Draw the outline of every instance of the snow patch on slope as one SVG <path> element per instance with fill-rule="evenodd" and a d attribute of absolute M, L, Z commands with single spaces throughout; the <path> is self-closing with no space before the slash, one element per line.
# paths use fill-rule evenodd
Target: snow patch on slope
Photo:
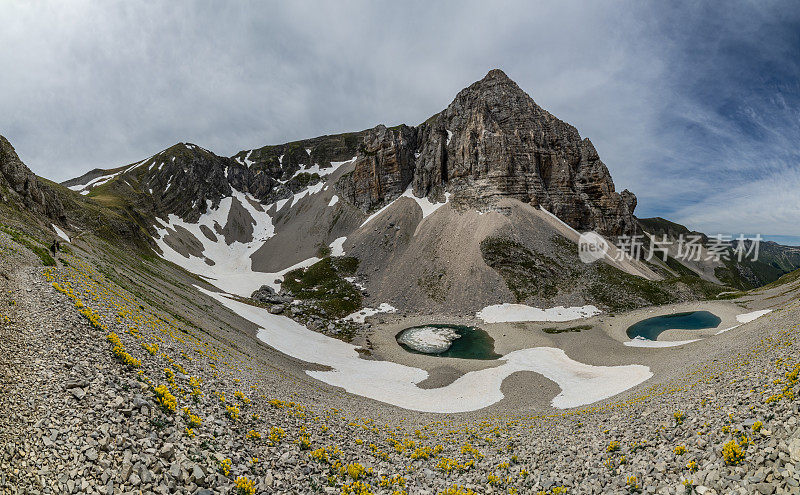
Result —
<path fill-rule="evenodd" d="M 364 226 L 392 206 L 395 202 L 404 197 L 412 199 L 416 202 L 422 211 L 422 218 L 425 218 L 433 213 L 448 202 L 451 195 L 450 193 L 445 193 L 445 202 L 441 203 L 432 203 L 427 197 L 419 198 L 414 195 L 410 186 L 408 187 L 404 193 L 397 198 L 375 212 L 371 215 L 362 223 L 360 227 Z"/>
<path fill-rule="evenodd" d="M 488 323 L 515 322 L 535 321 L 540 322 L 561 322 L 590 317 L 601 313 L 601 310 L 592 305 L 588 305 L 579 307 L 567 307 L 561 306 L 545 309 L 538 308 L 520 304 L 503 303 L 503 304 L 488 306 L 481 310 L 475 315 Z"/>
<path fill-rule="evenodd" d="M 50 224 L 58 236 L 68 242 L 71 242 L 69 237 L 68 236 L 64 231 L 54 224 Z"/>
<path fill-rule="evenodd" d="M 100 176 L 95 178 L 84 184 L 78 184 L 67 187 L 74 191 L 81 191 L 81 194 L 88 194 L 89 190 L 94 187 L 101 185 L 107 182 L 117 176 L 123 172 L 116 172 L 116 173 Z"/>
<path fill-rule="evenodd" d="M 339 237 L 329 244 L 330 249 L 331 247 L 331 256 L 344 256 L 345 252 L 343 246 L 344 242 L 346 241 L 347 237 Z"/>
<path fill-rule="evenodd" d="M 736 320 L 740 323 L 747 323 L 752 321 L 758 318 L 771 312 L 771 309 L 767 309 L 765 310 L 760 310 L 738 315 L 736 316 Z"/>
<path fill-rule="evenodd" d="M 364 308 L 361 310 L 353 313 L 343 318 L 345 320 L 353 321 L 359 323 L 364 323 L 366 318 L 374 315 L 380 313 L 392 313 L 396 312 L 396 308 L 387 303 L 382 303 L 376 308 Z"/>
<path fill-rule="evenodd" d="M 292 179 L 301 173 L 317 174 L 322 177 L 327 176 L 335 172 L 339 168 L 343 165 L 349 163 L 353 162 L 358 157 L 354 157 L 348 160 L 339 162 L 333 161 L 331 162 L 331 166 L 326 168 L 320 168 L 319 164 L 314 164 L 313 166 L 307 167 L 303 164 L 301 164 L 299 169 L 292 175 Z"/>

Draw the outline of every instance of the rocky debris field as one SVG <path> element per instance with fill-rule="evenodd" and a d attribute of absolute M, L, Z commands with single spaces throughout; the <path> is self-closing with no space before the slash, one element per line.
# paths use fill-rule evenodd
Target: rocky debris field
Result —
<path fill-rule="evenodd" d="M 57 267 L 46 267 L 28 250 L 0 233 L 0 368 L 3 400 L 0 406 L 0 485 L 5 493 L 241 493 L 402 493 L 419 494 L 522 493 L 795 494 L 800 492 L 800 443 L 797 334 L 800 311 L 795 300 L 738 335 L 738 352 L 689 363 L 679 379 L 652 382 L 596 406 L 572 410 L 512 414 L 424 415 L 385 406 L 332 390 L 312 380 L 301 380 L 277 367 L 278 360 L 253 338 L 230 341 L 210 328 L 194 328 L 149 306 L 96 271 L 87 257 L 62 254 Z"/>

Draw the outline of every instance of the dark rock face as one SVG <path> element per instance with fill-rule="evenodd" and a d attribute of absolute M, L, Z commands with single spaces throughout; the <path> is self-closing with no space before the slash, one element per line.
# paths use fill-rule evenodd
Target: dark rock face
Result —
<path fill-rule="evenodd" d="M 233 156 L 232 160 L 236 163 L 244 166 L 257 174 L 264 174 L 272 179 L 276 179 L 276 183 L 289 181 L 293 175 L 304 167 L 309 168 L 316 164 L 322 169 L 330 167 L 332 161 L 345 161 L 355 157 L 364 138 L 370 131 L 362 131 L 335 135 L 329 135 L 277 145 L 271 145 L 246 151 L 242 151 Z"/>
<path fill-rule="evenodd" d="M 447 109 L 415 128 L 402 127 L 390 130 L 380 126 L 367 133 L 350 181 L 341 181 L 338 188 L 350 202 L 365 210 L 381 206 L 401 193 L 410 182 L 415 196 L 441 200 L 444 190 L 454 193 L 453 204 L 490 210 L 499 198 L 510 197 L 547 209 L 577 230 L 595 230 L 607 236 L 635 232 L 636 224 L 633 214 L 637 199 L 630 191 L 615 192 L 613 181 L 591 142 L 581 138 L 577 130 L 541 108 L 500 70 L 492 70 L 481 80 L 461 91 Z"/>
<path fill-rule="evenodd" d="M 173 213 L 189 221 L 196 221 L 200 215 L 207 211 L 209 200 L 214 208 L 218 205 L 221 198 L 233 194 L 225 174 L 228 159 L 216 155 L 195 145 L 180 143 L 157 155 L 152 159 L 154 164 L 151 169 L 150 160 L 136 170 L 147 170 L 142 185 L 156 192 L 156 198 L 160 209 Z"/>
<path fill-rule="evenodd" d="M 413 179 L 417 133 L 415 129 L 403 125 L 390 129 L 381 125 L 366 133 L 359 149 L 354 171 L 341 179 L 338 186 L 344 197 L 353 204 L 366 211 L 401 195 Z"/>
<path fill-rule="evenodd" d="M 4 137 L 0 135 L 0 197 L 4 203 L 18 203 L 33 212 L 43 214 L 52 219 L 64 219 L 63 207 L 57 195 L 42 185 L 35 176 L 19 158 L 10 142 Z"/>

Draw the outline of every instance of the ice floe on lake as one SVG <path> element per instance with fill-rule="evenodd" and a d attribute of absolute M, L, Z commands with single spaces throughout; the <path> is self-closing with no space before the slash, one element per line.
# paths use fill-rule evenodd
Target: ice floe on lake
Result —
<path fill-rule="evenodd" d="M 397 341 L 417 351 L 430 354 L 437 354 L 447 351 L 451 346 L 453 341 L 461 337 L 454 329 L 448 328 L 425 326 L 405 330 L 397 339 Z"/>

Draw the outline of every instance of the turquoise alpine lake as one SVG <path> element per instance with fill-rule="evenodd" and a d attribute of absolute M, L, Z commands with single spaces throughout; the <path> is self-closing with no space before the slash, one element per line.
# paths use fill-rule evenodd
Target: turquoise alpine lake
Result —
<path fill-rule="evenodd" d="M 693 330 L 711 328 L 718 326 L 722 321 L 719 317 L 707 311 L 695 311 L 658 316 L 642 320 L 630 326 L 627 330 L 627 336 L 632 339 L 639 338 L 655 341 L 662 332 L 670 329 Z"/>

